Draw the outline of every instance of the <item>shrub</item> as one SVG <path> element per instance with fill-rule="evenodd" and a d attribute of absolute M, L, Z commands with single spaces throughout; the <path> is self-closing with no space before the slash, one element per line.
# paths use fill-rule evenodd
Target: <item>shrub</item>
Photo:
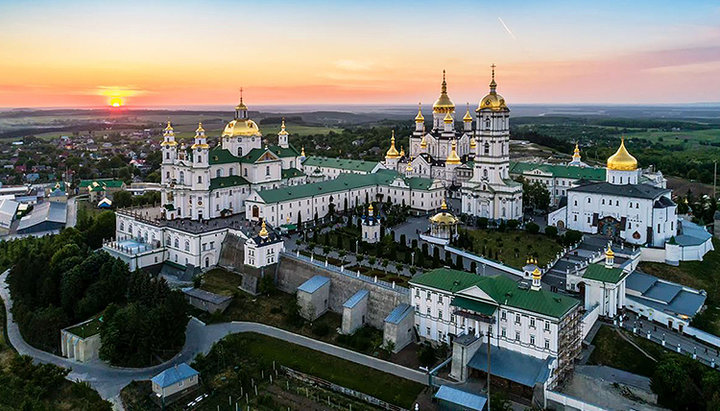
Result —
<path fill-rule="evenodd" d="M 507 223 L 507 227 L 512 230 L 516 230 L 519 225 L 519 221 L 517 220 L 509 220 Z"/>
<path fill-rule="evenodd" d="M 484 217 L 481 217 L 476 220 L 476 224 L 478 228 L 485 229 L 488 227 L 488 222 L 489 222 L 488 218 Z"/>
<path fill-rule="evenodd" d="M 328 335 L 330 331 L 330 327 L 325 323 L 314 323 L 312 329 L 313 334 L 319 337 L 323 337 Z"/>
<path fill-rule="evenodd" d="M 550 237 L 553 238 L 557 237 L 558 231 L 556 227 L 552 226 L 547 226 L 545 229 L 545 234 Z"/>
<path fill-rule="evenodd" d="M 530 222 L 526 224 L 525 228 L 528 233 L 533 234 L 537 234 L 539 231 L 539 225 L 533 222 Z"/>

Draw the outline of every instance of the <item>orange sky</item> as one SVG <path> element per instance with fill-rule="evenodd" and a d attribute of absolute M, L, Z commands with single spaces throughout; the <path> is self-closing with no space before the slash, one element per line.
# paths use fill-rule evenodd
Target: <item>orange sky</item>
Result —
<path fill-rule="evenodd" d="M 461 2 L 439 8 L 437 2 L 382 3 L 295 3 L 272 1 L 253 4 L 220 1 L 101 4 L 94 2 L 42 2 L 1 4 L 0 28 L 0 107 L 103 106 L 114 96 L 130 106 L 236 104 L 239 87 L 243 86 L 249 104 L 367 103 L 431 103 L 438 93 L 441 71 L 447 69 L 450 95 L 458 106 L 469 100 L 474 105 L 487 89 L 490 64 L 496 63 L 499 90 L 510 103 L 683 103 L 720 101 L 720 4 L 711 1 L 680 5 L 675 2 L 642 2 L 575 6 L 560 2 L 532 5 L 511 1 L 503 3 Z"/>

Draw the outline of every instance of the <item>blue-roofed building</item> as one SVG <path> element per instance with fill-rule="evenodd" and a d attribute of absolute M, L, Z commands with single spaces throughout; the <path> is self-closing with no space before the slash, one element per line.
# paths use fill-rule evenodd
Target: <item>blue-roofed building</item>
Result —
<path fill-rule="evenodd" d="M 667 326 L 682 332 L 684 328 L 688 326 L 693 317 L 701 310 L 705 303 L 706 295 L 705 290 L 698 290 L 658 278 L 639 271 L 635 271 L 627 277 L 625 294 L 626 300 L 626 307 L 640 316 Z"/>
<path fill-rule="evenodd" d="M 310 321 L 314 321 L 328 310 L 329 297 L 331 282 L 329 278 L 321 275 L 315 275 L 299 286 L 297 290 L 297 301 L 300 308 L 300 314 L 306 319 Z"/>
<path fill-rule="evenodd" d="M 343 305 L 343 313 L 341 330 L 343 334 L 351 334 L 364 325 L 366 321 L 367 310 L 369 295 L 369 290 L 361 289 L 351 296 Z"/>
<path fill-rule="evenodd" d="M 412 341 L 413 336 L 412 329 L 414 325 L 414 312 L 413 307 L 405 303 L 401 303 L 392 310 L 384 320 L 384 340 L 393 344 L 393 352 L 398 352 Z"/>
<path fill-rule="evenodd" d="M 184 392 L 198 385 L 199 381 L 199 372 L 194 369 L 185 363 L 181 363 L 163 371 L 151 379 L 152 385 L 152 389 L 156 396 L 160 398 L 165 398 L 178 393 Z"/>
<path fill-rule="evenodd" d="M 471 393 L 450 387 L 446 385 L 442 385 L 439 390 L 435 393 L 434 397 L 437 401 L 440 410 L 445 411 L 480 411 L 484 410 L 488 399 L 485 396 Z"/>
<path fill-rule="evenodd" d="M 671 238 L 666 244 L 666 263 L 676 265 L 681 261 L 701 261 L 707 252 L 714 250 L 712 242 L 712 235 L 703 227 L 685 219 L 679 219 L 677 235 Z"/>
<path fill-rule="evenodd" d="M 551 356 L 542 359 L 513 350 L 490 344 L 490 371 L 493 378 L 500 378 L 508 384 L 513 392 L 525 392 L 527 397 L 532 397 L 532 391 L 536 385 L 544 386 L 548 381 L 552 365 L 557 359 Z M 481 343 L 468 363 L 471 373 L 478 370 L 483 377 L 487 371 L 487 344 L 478 339 Z"/>

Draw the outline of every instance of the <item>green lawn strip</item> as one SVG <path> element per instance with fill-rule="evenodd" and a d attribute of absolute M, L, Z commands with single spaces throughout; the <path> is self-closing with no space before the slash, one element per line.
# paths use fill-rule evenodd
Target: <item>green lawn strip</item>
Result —
<path fill-rule="evenodd" d="M 253 333 L 244 335 L 248 340 L 248 354 L 260 357 L 311 375 L 330 381 L 334 383 L 375 397 L 384 401 L 404 407 L 408 409 L 425 386 L 421 384 L 414 382 L 317 351 L 269 337 Z"/>
<path fill-rule="evenodd" d="M 68 329 L 69 332 L 78 336 L 82 338 L 86 338 L 99 333 L 100 329 L 101 322 L 97 316 L 89 322 Z"/>
<path fill-rule="evenodd" d="M 233 295 L 234 292 L 237 291 L 242 281 L 242 277 L 240 275 L 218 268 L 216 268 L 209 271 L 203 275 L 203 280 L 200 288 L 213 293 L 223 295 Z"/>
<path fill-rule="evenodd" d="M 652 377 L 656 364 L 655 362 L 646 356 L 636 348 L 625 340 L 610 326 L 601 326 L 592 343 L 595 347 L 589 359 L 589 364 L 599 365 L 603 365 L 627 371 L 636 374 L 648 377 Z M 635 343 L 656 360 L 660 360 L 663 355 L 669 354 L 669 352 L 655 343 L 623 331 L 625 335 L 632 339 Z"/>
<path fill-rule="evenodd" d="M 469 229 L 468 232 L 473 240 L 472 252 L 478 255 L 482 255 L 488 258 L 499 260 L 505 264 L 515 268 L 521 269 L 530 255 L 537 256 L 540 265 L 545 265 L 554 259 L 557 253 L 562 251 L 562 246 L 555 241 L 542 234 L 531 234 L 519 231 L 510 231 L 502 232 L 495 230 Z"/>

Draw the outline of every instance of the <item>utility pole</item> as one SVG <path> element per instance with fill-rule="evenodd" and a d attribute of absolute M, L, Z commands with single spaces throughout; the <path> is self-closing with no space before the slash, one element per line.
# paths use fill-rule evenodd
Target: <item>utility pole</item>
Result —
<path fill-rule="evenodd" d="M 487 383 L 486 381 L 487 387 L 487 410 L 489 411 L 491 410 L 490 405 L 490 384 L 491 362 L 491 358 L 490 351 L 491 353 L 490 344 L 490 324 L 488 324 L 488 328 L 487 335 L 488 339 L 487 342 Z"/>
<path fill-rule="evenodd" d="M 714 169 L 713 188 L 713 198 L 717 198 L 716 195 L 716 190 L 717 172 L 717 160 L 715 160 L 714 163 Z"/>

